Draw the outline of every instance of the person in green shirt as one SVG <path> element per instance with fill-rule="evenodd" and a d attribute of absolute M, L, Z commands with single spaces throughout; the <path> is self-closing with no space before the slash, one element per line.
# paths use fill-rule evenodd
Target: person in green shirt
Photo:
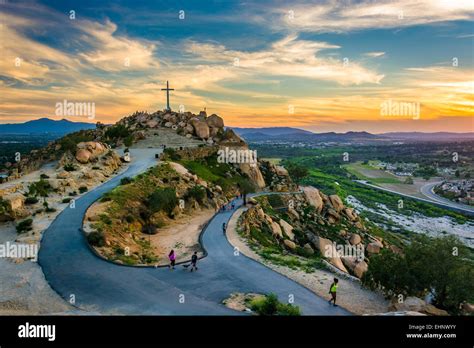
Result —
<path fill-rule="evenodd" d="M 338 279 L 336 278 L 334 278 L 334 280 L 330 287 L 329 294 L 331 294 L 332 298 L 328 301 L 330 305 L 332 301 L 333 303 L 333 305 L 336 306 L 336 296 L 338 284 Z"/>

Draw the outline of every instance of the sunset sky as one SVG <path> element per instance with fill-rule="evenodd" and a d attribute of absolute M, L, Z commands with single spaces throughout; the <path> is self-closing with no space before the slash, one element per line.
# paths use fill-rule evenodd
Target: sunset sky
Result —
<path fill-rule="evenodd" d="M 154 111 L 166 107 L 166 96 L 161 90 L 169 79 L 172 88 L 171 107 L 177 111 L 182 104 L 186 111 L 198 112 L 203 109 L 221 115 L 228 126 L 250 127 L 293 126 L 319 132 L 367 131 L 377 133 L 392 131 L 446 131 L 463 132 L 474 131 L 474 0 L 318 1 L 307 2 L 287 1 L 125 1 L 24 1 L 0 0 L 0 123 L 18 122 L 45 117 L 60 119 L 55 113 L 55 104 L 62 101 L 96 103 L 96 121 L 111 123 L 138 110 Z M 381 105 L 388 102 L 395 104 L 402 102 L 420 106 L 420 116 L 394 114 L 381 115 Z M 85 116 L 64 117 L 74 121 L 92 122 Z"/>

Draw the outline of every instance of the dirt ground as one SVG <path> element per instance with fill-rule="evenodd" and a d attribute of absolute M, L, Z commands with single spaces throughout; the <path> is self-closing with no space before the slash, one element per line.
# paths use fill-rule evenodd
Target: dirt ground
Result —
<path fill-rule="evenodd" d="M 199 236 L 204 226 L 212 217 L 216 212 L 212 209 L 206 209 L 196 213 L 192 216 L 182 215 L 178 221 L 171 225 L 159 229 L 159 231 L 156 235 L 152 235 L 150 238 L 155 253 L 160 259 L 159 265 L 168 264 L 168 255 L 171 249 L 175 250 L 176 258 L 176 262 L 189 261 L 194 251 L 198 251 L 198 257 L 202 256 L 202 249 L 199 243 Z"/>
<path fill-rule="evenodd" d="M 233 216 L 229 222 L 227 236 L 231 244 L 239 249 L 242 254 L 264 264 L 279 273 L 284 275 L 306 287 L 318 295 L 329 300 L 328 290 L 336 274 L 323 270 L 315 269 L 313 273 L 309 273 L 299 270 L 293 270 L 287 267 L 273 264 L 268 262 L 251 249 L 243 238 L 237 233 L 237 222 L 244 209 L 240 208 Z M 382 313 L 387 312 L 389 302 L 380 294 L 362 288 L 359 282 L 337 276 L 339 279 L 338 298 L 337 299 L 338 305 L 357 315 Z"/>

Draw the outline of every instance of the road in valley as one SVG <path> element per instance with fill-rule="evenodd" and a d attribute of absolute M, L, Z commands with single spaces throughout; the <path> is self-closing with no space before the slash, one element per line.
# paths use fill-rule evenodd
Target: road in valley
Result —
<path fill-rule="evenodd" d="M 222 223 L 228 222 L 233 212 L 228 211 L 217 213 L 204 230 L 201 241 L 209 255 L 198 262 L 199 271 L 191 273 L 178 265 L 173 272 L 167 268 L 133 267 L 115 264 L 98 257 L 91 251 L 81 230 L 84 215 L 88 207 L 105 193 L 117 186 L 123 177 L 137 175 L 157 163 L 154 156 L 157 151 L 153 149 L 131 149 L 132 161 L 127 170 L 77 199 L 74 209 L 68 207 L 57 217 L 43 235 L 38 261 L 50 286 L 67 301 L 74 299 L 76 306 L 84 310 L 104 314 L 163 315 L 242 315 L 246 313 L 231 310 L 220 303 L 233 292 L 276 293 L 282 302 L 286 302 L 290 296 L 294 296 L 294 304 L 300 307 L 304 315 L 349 315 L 349 312 L 339 307 L 330 306 L 327 301 L 301 285 L 255 261 L 241 254 L 235 257 L 233 248 L 222 232 Z M 239 200 L 237 207 L 241 205 Z"/>

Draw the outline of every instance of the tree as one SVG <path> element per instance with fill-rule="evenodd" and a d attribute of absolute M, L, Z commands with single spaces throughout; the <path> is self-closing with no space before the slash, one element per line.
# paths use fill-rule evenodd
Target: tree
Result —
<path fill-rule="evenodd" d="M 248 194 L 251 193 L 255 192 L 256 188 L 254 184 L 247 179 L 242 179 L 238 184 L 239 190 L 242 195 L 243 193 L 243 204 L 246 205 L 246 199 Z"/>
<path fill-rule="evenodd" d="M 403 256 L 384 249 L 381 254 L 371 257 L 369 270 L 365 273 L 362 282 L 371 289 L 381 289 L 386 295 L 423 296 L 429 291 L 433 292 L 435 305 L 454 313 L 458 312 L 460 304 L 466 301 L 470 302 L 474 301 L 474 267 L 469 257 L 468 249 L 454 236 L 449 236 L 437 238 L 432 238 L 425 235 L 417 235 L 409 245 L 405 247 Z"/>
<path fill-rule="evenodd" d="M 292 162 L 289 162 L 286 167 L 290 176 L 294 181 L 298 183 L 299 182 L 305 177 L 309 174 L 308 169 L 305 167 Z"/>
<path fill-rule="evenodd" d="M 152 193 L 148 199 L 148 206 L 152 213 L 160 211 L 165 211 L 169 216 L 178 203 L 178 198 L 177 198 L 175 189 L 167 187 L 168 188 L 159 188 Z"/>
<path fill-rule="evenodd" d="M 460 176 L 460 172 L 458 168 L 455 172 L 455 175 L 458 179 Z"/>

